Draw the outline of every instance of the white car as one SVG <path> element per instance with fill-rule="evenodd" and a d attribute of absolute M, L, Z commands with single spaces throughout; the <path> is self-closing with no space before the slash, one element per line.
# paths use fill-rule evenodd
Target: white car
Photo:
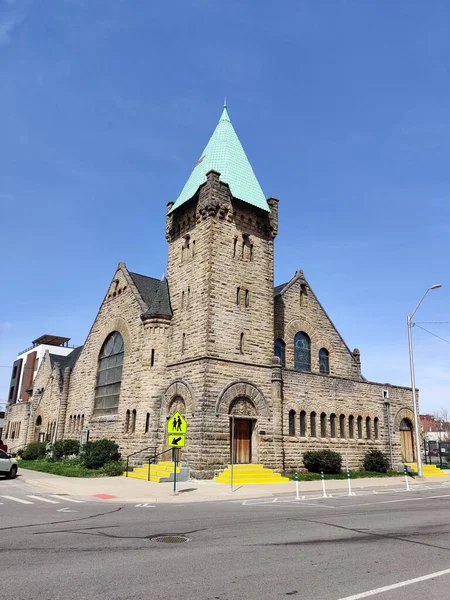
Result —
<path fill-rule="evenodd" d="M 17 460 L 11 457 L 5 452 L 2 450 L 0 450 L 0 476 L 2 475 L 7 477 L 13 479 L 17 476 L 18 466 Z"/>

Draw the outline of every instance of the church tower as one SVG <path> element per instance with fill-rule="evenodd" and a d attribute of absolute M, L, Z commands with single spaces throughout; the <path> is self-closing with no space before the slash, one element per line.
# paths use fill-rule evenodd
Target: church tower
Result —
<path fill-rule="evenodd" d="M 167 205 L 166 236 L 169 243 L 168 260 L 168 280 L 173 311 L 169 343 L 169 363 L 178 363 L 202 357 L 210 357 L 247 363 L 269 364 L 273 351 L 273 307 L 274 239 L 277 233 L 278 201 L 273 198 L 266 199 L 231 122 L 225 105 L 218 124 L 175 203 L 171 202 Z"/>

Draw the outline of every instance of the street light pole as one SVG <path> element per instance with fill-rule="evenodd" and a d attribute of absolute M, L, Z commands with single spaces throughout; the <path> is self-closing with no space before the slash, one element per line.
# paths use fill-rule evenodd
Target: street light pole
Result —
<path fill-rule="evenodd" d="M 409 347 L 410 373 L 411 379 L 412 397 L 414 417 L 415 437 L 416 453 L 416 457 L 418 469 L 418 476 L 423 477 L 422 457 L 420 450 L 419 412 L 416 399 L 415 384 L 414 361 L 413 353 L 412 334 L 411 327 L 412 329 L 412 319 L 428 292 L 435 289 L 442 287 L 441 284 L 435 284 L 426 290 L 425 294 L 422 297 L 412 313 L 412 314 L 407 317 L 408 341 Z"/>

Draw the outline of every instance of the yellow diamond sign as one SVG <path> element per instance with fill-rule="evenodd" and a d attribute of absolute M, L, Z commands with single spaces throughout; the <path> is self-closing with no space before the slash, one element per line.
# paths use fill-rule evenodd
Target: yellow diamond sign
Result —
<path fill-rule="evenodd" d="M 169 437 L 173 435 L 176 436 L 181 434 L 183 437 L 187 430 L 187 425 L 186 421 L 182 415 L 178 412 L 177 412 L 171 416 L 168 421 L 167 428 L 167 432 Z"/>

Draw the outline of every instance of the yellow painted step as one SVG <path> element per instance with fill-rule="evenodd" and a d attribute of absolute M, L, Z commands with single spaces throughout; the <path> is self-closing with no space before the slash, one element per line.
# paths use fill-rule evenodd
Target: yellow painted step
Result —
<path fill-rule="evenodd" d="M 128 478 L 131 478 L 143 480 L 147 481 L 148 479 L 148 475 L 145 475 L 141 473 L 129 472 L 128 474 Z M 156 476 L 151 475 L 150 477 L 150 481 L 154 482 L 159 483 L 161 478 Z M 127 474 L 126 472 L 125 472 L 123 474 L 126 478 Z"/>
<path fill-rule="evenodd" d="M 233 484 L 237 485 L 242 484 L 248 485 L 259 484 L 265 485 L 285 483 L 289 482 L 289 478 L 271 479 L 256 478 L 252 479 L 243 479 L 241 480 L 233 479 Z M 213 480 L 219 483 L 231 485 L 231 480 L 227 479 L 222 479 L 219 477 L 217 477 Z"/>

